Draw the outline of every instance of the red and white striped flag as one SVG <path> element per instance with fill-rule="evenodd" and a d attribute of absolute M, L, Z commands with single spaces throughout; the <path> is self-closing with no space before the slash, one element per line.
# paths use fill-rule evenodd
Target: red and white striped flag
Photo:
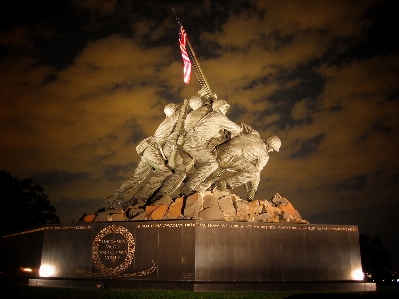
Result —
<path fill-rule="evenodd" d="M 176 15 L 176 18 L 178 26 L 179 39 L 180 49 L 182 56 L 183 62 L 183 66 L 184 82 L 188 84 L 190 80 L 191 74 L 191 62 L 187 52 L 187 40 L 188 38 L 184 28 L 179 18 Z"/>

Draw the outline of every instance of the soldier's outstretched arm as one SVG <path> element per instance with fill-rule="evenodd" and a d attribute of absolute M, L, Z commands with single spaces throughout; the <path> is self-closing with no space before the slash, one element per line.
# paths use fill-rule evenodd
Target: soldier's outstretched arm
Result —
<path fill-rule="evenodd" d="M 242 128 L 241 126 L 233 122 L 226 117 L 228 116 L 222 115 L 220 120 L 219 121 L 220 127 L 230 132 L 232 138 L 241 134 L 243 129 Z"/>

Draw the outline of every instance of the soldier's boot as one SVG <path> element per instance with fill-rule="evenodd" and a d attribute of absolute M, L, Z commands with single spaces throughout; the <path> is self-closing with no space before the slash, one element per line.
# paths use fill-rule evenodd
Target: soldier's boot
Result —
<path fill-rule="evenodd" d="M 230 191 L 228 187 L 227 182 L 224 180 L 222 180 L 216 183 L 216 188 L 221 191 Z"/>
<path fill-rule="evenodd" d="M 249 201 L 253 201 L 256 193 L 255 190 L 251 189 L 253 190 L 249 190 L 247 193 L 247 200 Z"/>
<path fill-rule="evenodd" d="M 120 204 L 121 201 L 116 198 L 114 198 L 116 197 L 112 195 L 108 197 L 105 200 L 105 201 L 107 205 L 107 210 L 111 210 L 116 209 L 116 204 Z"/>
<path fill-rule="evenodd" d="M 194 194 L 196 191 L 186 187 L 182 187 L 184 188 L 181 188 L 179 195 L 180 196 L 188 196 Z"/>

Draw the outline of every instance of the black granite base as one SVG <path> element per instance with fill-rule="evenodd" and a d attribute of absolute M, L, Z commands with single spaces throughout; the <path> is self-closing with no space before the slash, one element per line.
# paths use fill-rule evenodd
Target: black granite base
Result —
<path fill-rule="evenodd" d="M 223 292 L 227 291 L 234 292 L 249 291 L 256 292 L 269 291 L 302 292 L 372 292 L 376 291 L 376 284 L 372 283 L 347 281 L 348 282 L 256 282 L 206 282 L 200 283 L 167 281 L 169 282 L 143 282 L 120 280 L 101 280 L 105 289 L 120 289 L 143 290 L 178 290 L 200 292 Z M 53 287 L 70 288 L 95 289 L 99 280 L 76 280 L 54 279 L 29 279 L 29 286 Z"/>
<path fill-rule="evenodd" d="M 155 289 L 179 289 L 197 291 L 233 291 L 306 290 L 375 291 L 375 284 L 362 282 L 357 276 L 361 271 L 358 228 L 356 226 L 295 224 L 282 223 L 234 222 L 195 220 L 151 221 L 86 223 L 71 226 L 61 225 L 49 225 L 3 237 L 2 260 L 3 273 L 10 275 L 25 275 L 22 269 L 31 269 L 29 285 L 81 287 L 84 285 L 90 288 L 99 280 L 104 281 L 110 288 Z"/>

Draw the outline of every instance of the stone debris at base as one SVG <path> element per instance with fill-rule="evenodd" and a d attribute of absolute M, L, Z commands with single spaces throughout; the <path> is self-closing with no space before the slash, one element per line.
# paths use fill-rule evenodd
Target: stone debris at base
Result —
<path fill-rule="evenodd" d="M 301 217 L 299 213 L 287 199 L 276 193 L 271 200 L 257 200 L 249 201 L 242 199 L 238 196 L 225 191 L 220 191 L 215 189 L 211 191 L 207 191 L 173 199 L 168 195 L 163 197 L 152 204 L 144 207 L 138 207 L 130 206 L 125 209 L 115 209 L 95 214 L 90 214 L 85 217 L 83 221 L 88 222 L 127 221 L 150 220 L 164 220 L 195 219 L 223 221 L 234 221 L 263 222 L 270 223 L 289 222 L 297 224 L 308 224 L 309 222 Z"/>

